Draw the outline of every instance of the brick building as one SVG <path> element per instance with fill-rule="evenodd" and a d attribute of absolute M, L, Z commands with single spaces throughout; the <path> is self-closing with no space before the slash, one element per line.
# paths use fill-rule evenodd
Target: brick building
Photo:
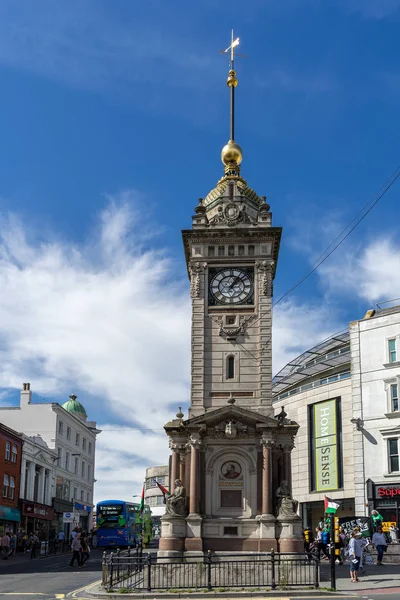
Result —
<path fill-rule="evenodd" d="M 0 533 L 7 531 L 15 532 L 20 520 L 19 501 L 20 490 L 21 460 L 23 441 L 21 435 L 8 427 L 0 423 L 0 478 L 1 486 L 0 509 Z"/>

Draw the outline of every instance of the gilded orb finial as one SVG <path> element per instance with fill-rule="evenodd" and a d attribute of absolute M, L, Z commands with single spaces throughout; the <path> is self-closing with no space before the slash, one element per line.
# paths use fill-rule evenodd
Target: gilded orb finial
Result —
<path fill-rule="evenodd" d="M 229 72 L 227 80 L 227 86 L 230 87 L 234 87 L 236 88 L 238 84 L 238 80 L 236 76 L 236 71 L 233 69 L 232 68 Z"/>
<path fill-rule="evenodd" d="M 232 140 L 230 140 L 223 148 L 221 152 L 221 159 L 224 165 L 228 165 L 232 163 L 239 165 L 242 161 L 243 155 L 241 147 L 237 143 Z"/>

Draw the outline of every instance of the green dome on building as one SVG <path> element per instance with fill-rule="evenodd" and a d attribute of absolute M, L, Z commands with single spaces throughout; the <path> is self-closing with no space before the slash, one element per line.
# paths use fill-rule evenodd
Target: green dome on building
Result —
<path fill-rule="evenodd" d="M 62 404 L 62 408 L 71 413 L 83 419 L 87 419 L 87 414 L 82 404 L 77 400 L 77 396 L 73 394 L 69 396 L 69 400 Z"/>

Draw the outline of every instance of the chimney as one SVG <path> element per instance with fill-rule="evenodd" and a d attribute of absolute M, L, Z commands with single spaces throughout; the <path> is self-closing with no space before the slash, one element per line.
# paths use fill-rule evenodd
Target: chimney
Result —
<path fill-rule="evenodd" d="M 20 401 L 20 407 L 30 404 L 32 399 L 32 393 L 30 389 L 30 383 L 23 383 L 23 389 L 21 390 Z"/>

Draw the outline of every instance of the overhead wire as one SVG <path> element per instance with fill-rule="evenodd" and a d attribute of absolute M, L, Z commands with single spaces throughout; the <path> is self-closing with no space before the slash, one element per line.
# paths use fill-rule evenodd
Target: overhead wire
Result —
<path fill-rule="evenodd" d="M 252 322 L 252 327 L 264 316 L 271 312 L 274 307 L 278 305 L 281 301 L 296 289 L 305 281 L 333 254 L 344 242 L 373 209 L 400 177 L 400 165 L 393 172 L 374 193 L 348 224 L 342 230 L 314 262 L 310 270 L 272 304 L 270 308 L 260 313 L 256 320 Z M 264 348 L 260 348 L 260 356 L 268 347 L 272 338 L 270 337 L 264 344 Z M 363 215 L 358 220 L 359 215 Z"/>

